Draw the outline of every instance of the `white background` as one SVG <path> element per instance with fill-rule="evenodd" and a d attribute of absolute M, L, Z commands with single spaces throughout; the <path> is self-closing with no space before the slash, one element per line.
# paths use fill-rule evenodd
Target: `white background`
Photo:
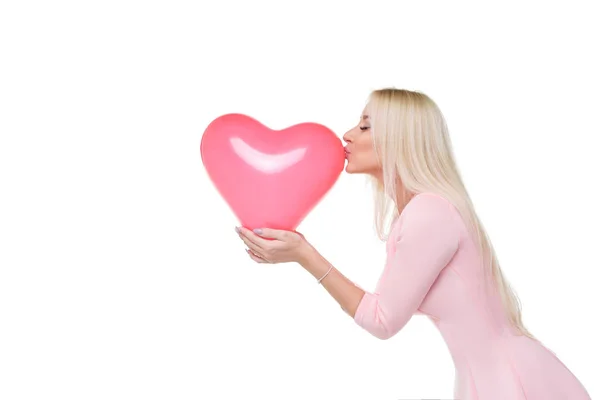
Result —
<path fill-rule="evenodd" d="M 0 8 L 0 399 L 29 399 L 390 399 L 452 398 L 455 370 L 443 339 L 426 317 L 416 315 L 396 337 L 382 342 L 357 326 L 311 275 L 296 264 L 260 265 L 250 260 L 234 230 L 237 220 L 212 185 L 200 160 L 199 145 L 204 128 L 217 116 L 231 112 L 247 113 L 275 130 L 306 121 L 323 123 L 340 135 L 355 124 L 370 90 L 387 86 L 423 91 L 435 100 L 445 114 L 463 178 L 497 251 L 502 268 L 522 300 L 525 325 L 573 371 L 594 398 L 600 395 L 597 368 L 600 351 L 597 337 L 599 205 L 598 108 L 598 17 L 590 2 L 537 3 L 381 2 L 212 2 L 145 1 L 61 2 L 5 1 Z M 362 176 L 343 174 L 330 192 L 298 228 L 316 248 L 349 278 L 366 288 L 373 289 L 384 263 L 385 249 L 373 230 L 371 194 Z"/>

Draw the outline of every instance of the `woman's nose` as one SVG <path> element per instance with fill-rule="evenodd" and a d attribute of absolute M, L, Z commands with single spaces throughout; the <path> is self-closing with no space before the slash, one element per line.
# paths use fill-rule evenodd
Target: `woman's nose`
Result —
<path fill-rule="evenodd" d="M 353 130 L 350 130 L 346 132 L 343 136 L 343 140 L 347 143 L 351 142 L 352 140 L 350 135 L 352 131 Z"/>

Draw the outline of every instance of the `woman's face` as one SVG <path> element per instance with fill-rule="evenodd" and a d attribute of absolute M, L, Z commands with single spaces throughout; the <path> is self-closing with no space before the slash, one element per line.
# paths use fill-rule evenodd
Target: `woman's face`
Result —
<path fill-rule="evenodd" d="M 370 129 L 371 129 L 370 120 L 365 108 L 358 124 L 343 135 L 343 140 L 348 144 L 345 146 L 347 163 L 345 171 L 348 173 L 366 173 L 376 176 L 380 175 L 381 167 L 376 157 Z"/>

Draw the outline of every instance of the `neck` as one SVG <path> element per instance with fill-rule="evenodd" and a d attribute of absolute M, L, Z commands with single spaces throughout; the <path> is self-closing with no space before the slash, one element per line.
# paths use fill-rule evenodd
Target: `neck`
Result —
<path fill-rule="evenodd" d="M 405 196 L 406 198 L 404 204 L 402 200 L 403 198 L 402 194 L 404 190 L 401 180 L 398 176 L 396 179 L 396 195 L 394 199 L 396 207 L 400 213 L 405 206 L 414 196 L 414 194 L 406 193 Z M 382 171 L 372 172 L 371 174 L 378 182 L 381 188 L 385 188 L 383 175 Z"/>

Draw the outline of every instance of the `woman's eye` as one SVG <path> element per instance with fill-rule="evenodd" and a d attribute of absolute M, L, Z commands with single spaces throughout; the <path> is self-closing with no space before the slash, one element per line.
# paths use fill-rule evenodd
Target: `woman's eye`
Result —
<path fill-rule="evenodd" d="M 362 131 L 365 131 L 370 128 L 368 127 L 360 127 L 361 132 Z"/>

